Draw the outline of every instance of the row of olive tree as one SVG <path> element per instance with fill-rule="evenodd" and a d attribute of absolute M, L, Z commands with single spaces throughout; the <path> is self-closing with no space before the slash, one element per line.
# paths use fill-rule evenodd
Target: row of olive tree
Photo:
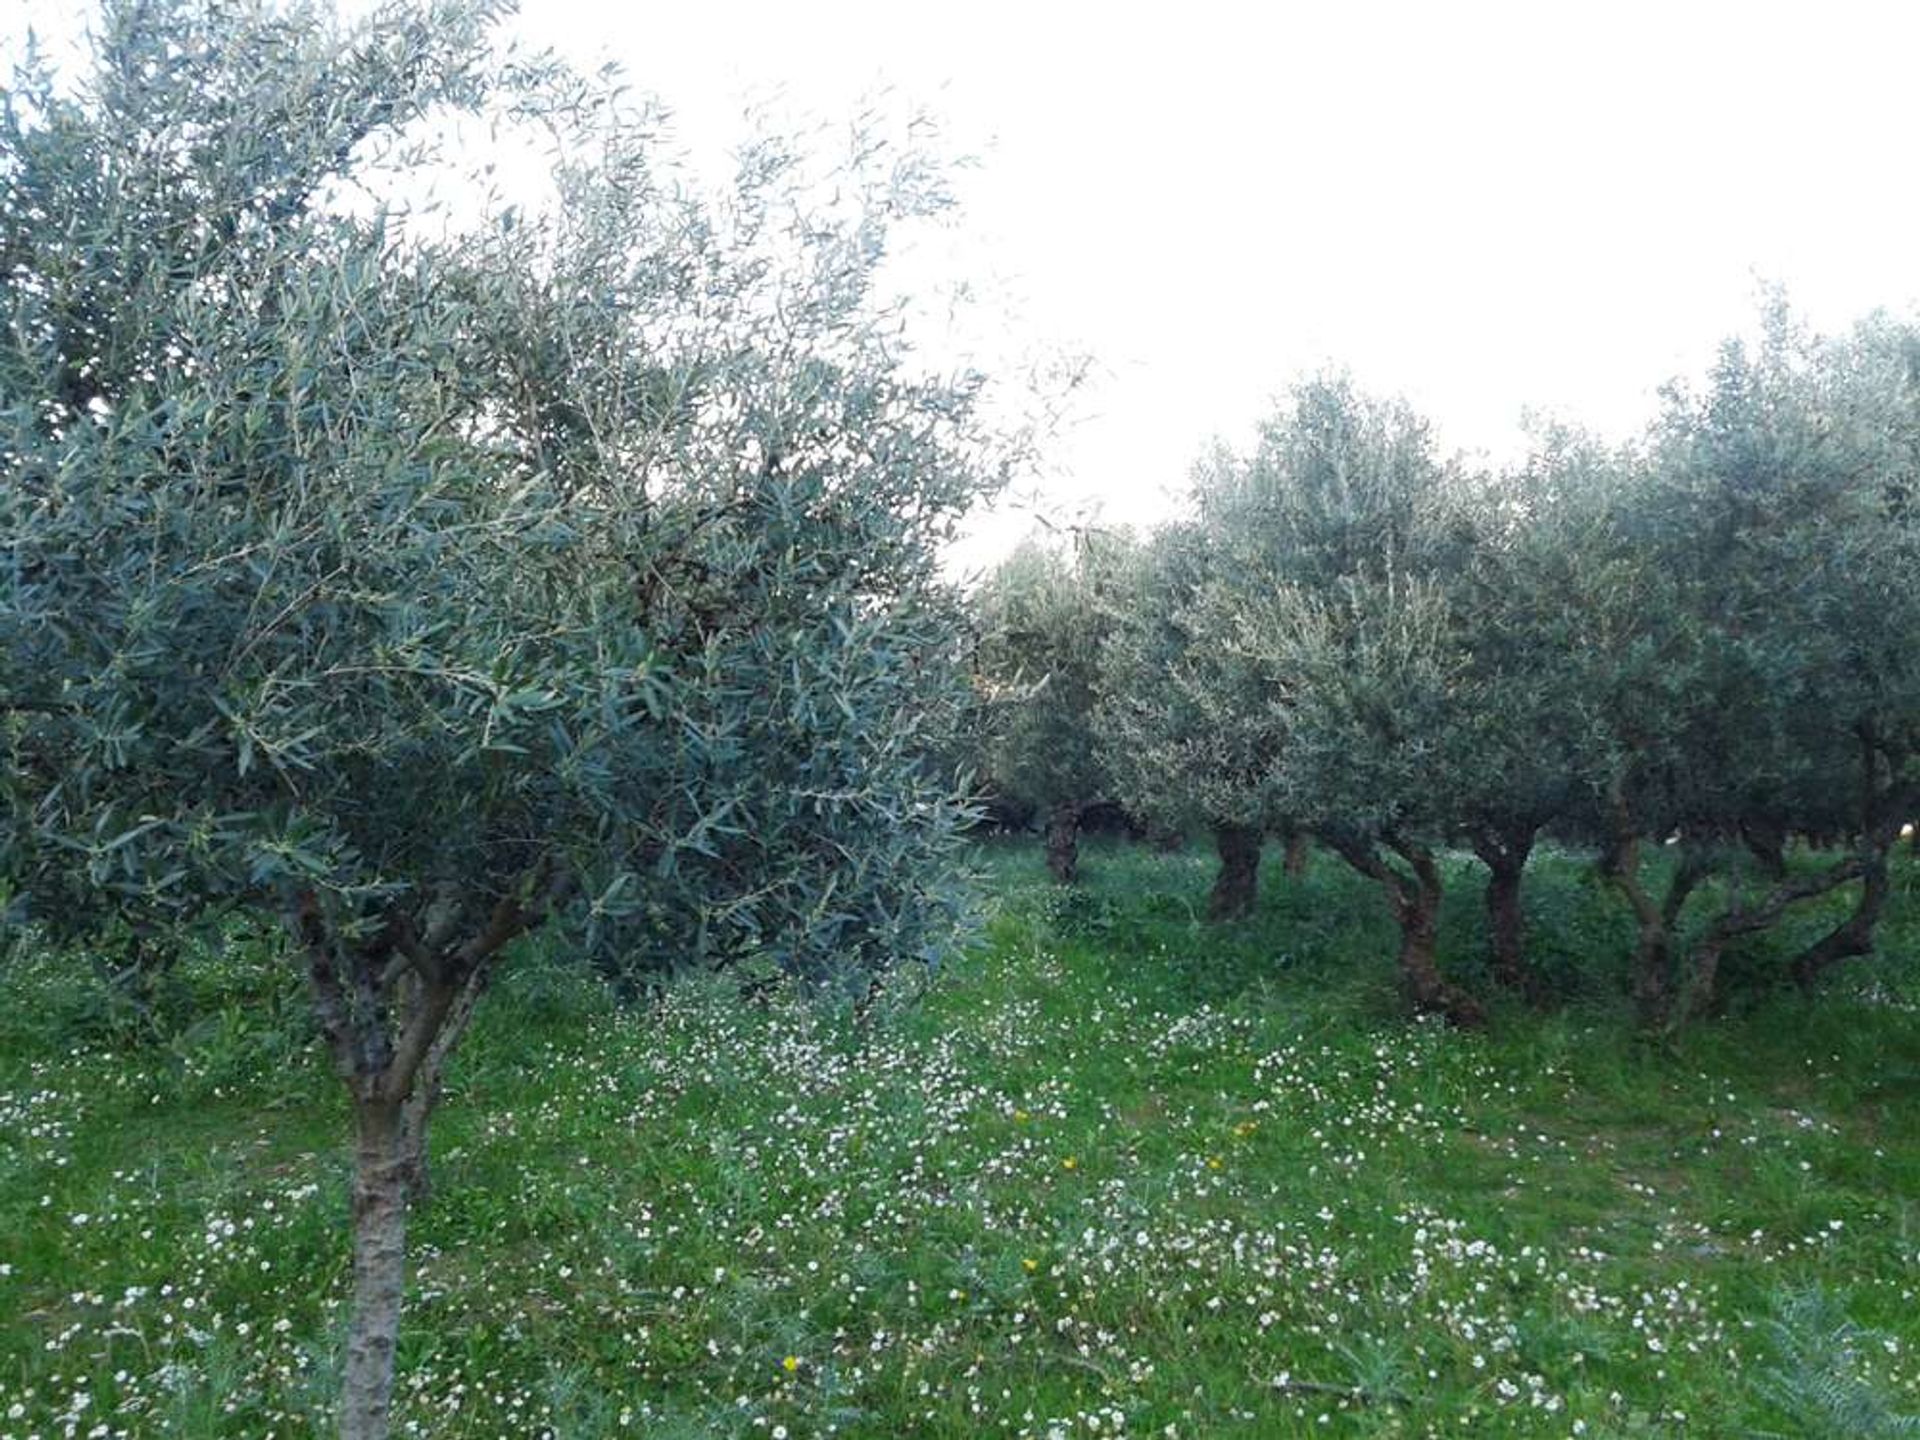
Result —
<path fill-rule="evenodd" d="M 652 115 L 628 107 L 616 82 L 496 50 L 496 0 L 393 3 L 346 27 L 316 8 L 203 0 L 110 0 L 85 74 L 68 79 L 29 57 L 0 107 L 0 718 L 6 748 L 0 855 L 12 922 L 75 938 L 158 933 L 216 911 L 252 911 L 282 921 L 354 1119 L 352 1307 L 339 1424 L 345 1437 L 386 1434 L 405 1272 L 405 1216 L 423 1191 L 426 1131 L 450 1055 L 518 936 L 560 923 L 611 967 L 649 969 L 762 954 L 816 980 L 936 949 L 952 921 L 949 854 L 962 806 L 924 763 L 966 698 L 959 621 L 934 564 L 955 520 L 1014 453 L 979 420 L 979 381 L 918 366 L 881 278 L 890 228 L 944 207 L 938 171 L 919 153 L 861 141 L 826 185 L 778 144 L 747 150 L 732 188 L 710 199 L 680 178 Z M 551 194 L 491 199 L 467 132 L 545 146 Z M 459 224 L 416 208 L 438 186 L 479 208 Z"/>
<path fill-rule="evenodd" d="M 1212 913 L 1244 913 L 1263 834 L 1299 826 L 1381 888 L 1401 929 L 1400 969 L 1414 1004 L 1473 1024 L 1483 1004 L 1442 974 L 1434 948 L 1446 848 L 1467 849 L 1484 865 L 1492 973 L 1516 992 L 1538 989 L 1526 957 L 1522 879 L 1543 832 L 1591 847 L 1638 927 L 1629 985 L 1648 1023 L 1675 1024 L 1713 1003 L 1721 955 L 1817 897 L 1852 886 L 1851 910 L 1790 963 L 1802 982 L 1869 947 L 1890 889 L 1887 857 L 1920 800 L 1920 584 L 1920 331 L 1878 318 L 1837 339 L 1806 334 L 1775 304 L 1757 345 L 1728 344 L 1703 388 L 1672 387 L 1644 445 L 1614 451 L 1564 429 L 1547 432 L 1522 466 L 1491 475 L 1441 457 L 1420 417 L 1332 376 L 1297 386 L 1245 457 L 1220 451 L 1196 470 L 1191 512 L 1139 545 L 1112 543 L 1103 565 L 1055 566 L 1030 555 L 994 583 L 1024 593 L 1023 575 L 1047 575 L 1062 621 L 1047 653 L 1071 656 L 1081 679 L 1046 696 L 1050 753 L 1083 757 L 1055 783 L 1217 832 L 1222 862 Z M 1019 783 L 1025 731 L 1001 728 L 998 774 Z M 1786 856 L 1790 835 L 1826 841 L 1825 851 Z M 1646 851 L 1672 841 L 1673 864 L 1650 868 Z"/>

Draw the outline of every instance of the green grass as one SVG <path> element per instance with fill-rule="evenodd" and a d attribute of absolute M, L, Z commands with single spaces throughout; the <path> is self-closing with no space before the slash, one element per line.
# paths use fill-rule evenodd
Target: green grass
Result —
<path fill-rule="evenodd" d="M 1546 857 L 1529 898 L 1538 955 L 1561 1002 L 1545 1014 L 1507 1005 L 1484 1036 L 1405 1020 L 1393 985 L 1391 929 L 1375 894 L 1325 860 L 1295 883 L 1268 867 L 1260 913 L 1238 926 L 1200 924 L 1208 857 L 1092 846 L 1081 890 L 1048 887 L 1031 846 L 983 847 L 987 924 L 982 942 L 923 987 L 897 986 L 863 1024 L 788 1001 L 743 1006 L 727 988 L 685 986 L 646 1010 L 622 1011 L 563 966 L 530 960 L 491 996 L 435 1127 L 436 1194 L 418 1217 L 399 1409 L 402 1432 L 430 1436 L 1116 1436 L 1817 1434 L 1920 1409 L 1920 1012 L 1914 1005 L 1920 913 L 1910 872 L 1882 949 L 1815 1002 L 1755 991 L 1668 1046 L 1637 1040 L 1614 993 L 1624 927 L 1575 860 Z M 156 1037 L 104 1008 L 85 968 L 27 953 L 0 978 L 0 1437 L 309 1435 L 327 1403 L 346 1275 L 343 1101 L 305 1034 L 297 980 L 254 943 L 190 963 Z M 1463 877 L 1445 919 L 1449 966 L 1472 978 L 1479 963 L 1477 894 Z"/>

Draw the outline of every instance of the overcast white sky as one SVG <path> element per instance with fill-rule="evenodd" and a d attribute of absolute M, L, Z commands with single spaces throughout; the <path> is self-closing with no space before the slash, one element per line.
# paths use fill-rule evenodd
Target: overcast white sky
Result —
<path fill-rule="evenodd" d="M 581 59 L 610 56 L 678 112 L 687 142 L 716 152 L 745 133 L 744 107 L 776 95 L 775 113 L 835 117 L 883 86 L 944 116 L 953 143 L 982 161 L 966 182 L 962 258 L 1006 310 L 985 360 L 1001 364 L 1047 348 L 1088 353 L 1098 365 L 1077 425 L 1056 445 L 1047 493 L 1063 508 L 1098 498 L 1111 520 L 1150 521 L 1213 435 L 1239 442 L 1291 377 L 1329 360 L 1348 364 L 1364 385 L 1404 393 L 1434 418 L 1447 445 L 1507 453 L 1523 407 L 1563 413 L 1620 435 L 1638 427 L 1662 379 L 1702 368 L 1719 336 L 1749 324 L 1759 280 L 1779 280 L 1818 324 L 1840 325 L 1877 304 L 1906 309 L 1920 294 L 1920 185 L 1916 185 L 1912 67 L 1920 48 L 1920 4 L 1549 3 L 1083 4 L 982 0 L 963 6 L 835 1 L 674 5 L 528 0 L 517 26 Z M 0 13 L 55 15 L 45 0 L 0 0 Z"/>

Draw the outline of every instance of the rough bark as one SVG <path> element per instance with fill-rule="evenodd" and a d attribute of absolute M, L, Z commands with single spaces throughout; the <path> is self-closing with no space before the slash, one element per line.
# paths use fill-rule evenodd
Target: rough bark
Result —
<path fill-rule="evenodd" d="M 1078 871 L 1078 837 L 1083 807 L 1077 803 L 1067 802 L 1054 806 L 1048 816 L 1045 839 L 1046 861 L 1049 872 L 1055 881 L 1062 884 L 1076 883 Z"/>
<path fill-rule="evenodd" d="M 412 910 L 396 906 L 377 933 L 364 939 L 338 923 L 312 892 L 299 896 L 288 919 L 306 960 L 316 1019 L 352 1103 L 356 1134 L 352 1207 L 354 1279 L 338 1425 L 342 1440 L 387 1440 L 395 1353 L 406 1280 L 405 1239 L 408 1208 L 427 1191 L 427 1136 L 445 1065 L 467 1029 L 498 957 L 509 942 L 541 923 L 571 892 L 568 878 L 543 863 L 480 918 L 444 887 Z"/>
<path fill-rule="evenodd" d="M 1602 861 L 1602 873 L 1627 902 L 1635 917 L 1638 932 L 1630 976 L 1630 991 L 1641 1025 L 1654 1029 L 1669 1022 L 1676 994 L 1673 958 L 1673 935 L 1687 901 L 1712 870 L 1707 850 L 1688 841 L 1661 900 L 1656 901 L 1642 880 L 1639 836 L 1621 829 Z"/>
<path fill-rule="evenodd" d="M 1838 925 L 1795 957 L 1790 966 L 1791 977 L 1803 988 L 1811 986 L 1832 966 L 1845 959 L 1870 954 L 1873 948 L 1874 932 L 1891 892 L 1888 855 L 1881 850 L 1869 857 L 1862 876 L 1861 890 L 1853 911 Z"/>
<path fill-rule="evenodd" d="M 1791 906 L 1823 895 L 1864 875 L 1868 863 L 1859 854 L 1818 873 L 1780 882 L 1751 906 L 1738 898 L 1710 924 L 1693 949 L 1687 982 L 1677 1004 L 1671 1007 L 1670 1022 L 1675 1025 L 1707 1013 L 1715 1003 L 1718 965 L 1727 948 L 1738 939 L 1770 928 Z"/>
<path fill-rule="evenodd" d="M 1486 1013 L 1477 1000 L 1446 980 L 1439 970 L 1437 958 L 1437 924 L 1444 890 L 1437 862 L 1429 849 L 1396 836 L 1386 836 L 1386 843 L 1407 864 L 1408 874 L 1397 870 L 1383 857 L 1374 841 L 1329 833 L 1321 837 L 1351 868 L 1382 885 L 1401 933 L 1397 964 L 1409 1001 L 1419 1013 L 1436 1013 L 1462 1029 L 1484 1026 Z"/>
<path fill-rule="evenodd" d="M 1524 914 L 1522 896 L 1525 868 L 1535 839 L 1536 829 L 1524 825 L 1504 834 L 1488 833 L 1475 838 L 1474 851 L 1489 871 L 1485 897 L 1494 977 L 1503 987 L 1537 998 L 1538 983 L 1526 961 Z"/>
<path fill-rule="evenodd" d="M 1398 963 L 1411 1000 L 1417 1010 L 1441 1014 L 1456 1026 L 1475 1029 L 1485 1024 L 1485 1012 L 1478 1002 L 1442 977 L 1437 964 L 1437 927 L 1443 889 L 1437 862 L 1430 850 L 1401 841 L 1389 841 L 1415 874 L 1413 886 L 1402 885 L 1397 908 L 1402 937 Z"/>
<path fill-rule="evenodd" d="M 406 1278 L 405 1245 L 411 1159 L 402 1105 L 387 1099 L 362 1100 L 354 1107 L 357 1133 L 352 1205 L 353 1233 L 353 1289 L 339 1421 L 341 1440 L 382 1440 L 389 1434 L 389 1415 L 395 1375 L 395 1356 Z"/>
<path fill-rule="evenodd" d="M 1861 886 L 1853 911 L 1837 926 L 1794 958 L 1789 973 L 1802 988 L 1811 987 L 1827 969 L 1847 958 L 1869 954 L 1873 949 L 1874 933 L 1891 893 L 1890 858 L 1902 835 L 1905 819 L 1920 802 L 1920 785 L 1911 783 L 1884 785 L 1882 774 L 1898 775 L 1906 768 L 1907 752 L 1901 747 L 1886 747 L 1871 726 L 1861 728 L 1860 837 L 1856 858 Z M 1910 848 L 1920 853 L 1920 826 L 1905 827 Z"/>
<path fill-rule="evenodd" d="M 1244 918 L 1252 913 L 1257 899 L 1258 870 L 1263 838 L 1259 828 L 1237 825 L 1218 825 L 1214 832 L 1220 867 L 1208 901 L 1207 917 L 1214 921 Z"/>

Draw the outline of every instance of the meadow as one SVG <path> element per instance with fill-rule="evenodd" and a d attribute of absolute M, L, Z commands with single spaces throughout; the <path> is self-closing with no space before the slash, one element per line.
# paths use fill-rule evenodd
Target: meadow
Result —
<path fill-rule="evenodd" d="M 1894 1435 L 1920 1424 L 1920 869 L 1906 856 L 1878 958 L 1850 967 L 1816 1000 L 1731 983 L 1727 1011 L 1659 1043 L 1637 1037 L 1617 990 L 1624 924 L 1584 860 L 1547 854 L 1533 879 L 1529 918 L 1551 1005 L 1500 1009 L 1484 1034 L 1406 1019 L 1392 972 L 1394 929 L 1373 891 L 1324 856 L 1293 880 L 1270 858 L 1255 918 L 1219 927 L 1200 920 L 1212 856 L 1092 843 L 1077 889 L 1047 884 L 1036 846 L 983 844 L 980 938 L 930 978 L 897 981 L 861 1013 L 777 992 L 743 1001 L 737 977 L 690 981 L 628 1007 L 562 956 L 524 956 L 489 995 L 436 1122 L 432 1197 L 417 1211 L 395 1430 L 428 1437 L 1149 1437 L 1384 1435 Z M 0 1438 L 307 1435 L 325 1426 L 349 1274 L 344 1103 L 311 1032 L 298 968 L 258 964 L 263 941 L 238 934 L 183 961 L 147 1017 L 113 1005 L 84 961 L 23 947 L 0 969 Z M 1454 861 L 1442 954 L 1471 979 L 1480 949 L 1477 879 Z M 1740 958 L 1756 972 L 1794 937 Z"/>

